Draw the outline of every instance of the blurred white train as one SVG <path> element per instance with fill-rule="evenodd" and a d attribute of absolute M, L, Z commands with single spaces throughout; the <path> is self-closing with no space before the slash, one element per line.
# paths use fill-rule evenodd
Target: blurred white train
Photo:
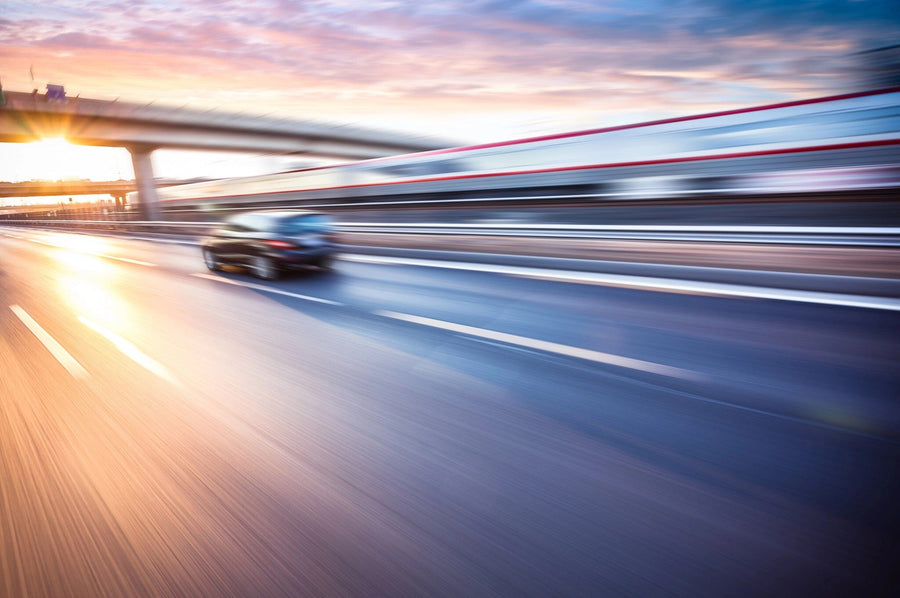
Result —
<path fill-rule="evenodd" d="M 398 156 L 256 177 L 228 179 L 158 189 L 159 198 L 165 211 L 276 206 L 352 206 L 475 205 L 479 202 L 522 201 L 551 202 L 668 198 L 709 194 L 763 194 L 893 188 L 900 184 L 900 87 L 629 125 Z"/>

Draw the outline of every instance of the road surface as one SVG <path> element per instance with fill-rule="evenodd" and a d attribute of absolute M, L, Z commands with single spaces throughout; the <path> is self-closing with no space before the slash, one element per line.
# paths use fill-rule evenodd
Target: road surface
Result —
<path fill-rule="evenodd" d="M 0 243 L 0 596 L 889 596 L 898 590 L 900 465 L 900 315 L 897 311 L 586 283 L 535 273 L 461 270 L 353 258 L 338 261 L 333 273 L 301 273 L 267 284 L 238 271 L 207 273 L 196 247 L 3 228 Z"/>

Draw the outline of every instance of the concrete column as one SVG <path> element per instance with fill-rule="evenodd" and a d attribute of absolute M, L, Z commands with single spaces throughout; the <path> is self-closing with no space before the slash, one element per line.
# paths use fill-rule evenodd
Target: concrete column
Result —
<path fill-rule="evenodd" d="M 142 147 L 130 147 L 128 149 L 131 155 L 138 193 L 139 206 L 143 220 L 156 221 L 162 218 L 155 186 L 151 158 L 151 154 L 154 148 Z"/>

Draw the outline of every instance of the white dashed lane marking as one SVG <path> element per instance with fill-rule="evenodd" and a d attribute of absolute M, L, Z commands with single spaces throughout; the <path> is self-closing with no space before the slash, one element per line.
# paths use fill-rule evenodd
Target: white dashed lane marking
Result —
<path fill-rule="evenodd" d="M 646 361 L 587 349 L 505 333 L 418 316 L 388 311 L 375 311 L 376 315 L 409 322 L 509 344 L 585 360 L 682 379 L 698 379 L 702 377 L 695 372 L 679 368 Z"/>
<path fill-rule="evenodd" d="M 82 316 L 79 316 L 79 321 L 111 342 L 118 350 L 141 366 L 157 376 L 179 387 L 181 385 L 168 370 L 163 365 L 149 357 L 129 341 L 117 334 L 93 322 Z"/>
<path fill-rule="evenodd" d="M 47 332 L 22 308 L 17 305 L 10 305 L 9 307 L 13 312 L 50 352 L 65 369 L 76 378 L 87 378 L 89 375 L 83 366 L 76 360 Z"/>

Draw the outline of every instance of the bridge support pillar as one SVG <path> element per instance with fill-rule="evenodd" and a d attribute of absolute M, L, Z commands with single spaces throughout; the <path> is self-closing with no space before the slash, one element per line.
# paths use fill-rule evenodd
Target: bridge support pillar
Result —
<path fill-rule="evenodd" d="M 139 206 L 142 219 L 149 221 L 156 221 L 161 219 L 161 212 L 155 186 L 151 155 L 154 148 L 150 147 L 128 147 L 131 156 L 138 193 Z"/>

